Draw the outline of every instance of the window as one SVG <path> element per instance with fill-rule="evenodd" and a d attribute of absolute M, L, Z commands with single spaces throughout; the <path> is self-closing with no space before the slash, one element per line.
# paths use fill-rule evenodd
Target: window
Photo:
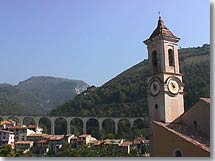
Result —
<path fill-rule="evenodd" d="M 194 121 L 193 123 L 195 128 L 197 128 L 197 121 Z"/>
<path fill-rule="evenodd" d="M 158 108 L 158 105 L 156 103 L 155 105 L 155 110 L 159 109 Z"/>
<path fill-rule="evenodd" d="M 169 66 L 174 66 L 174 54 L 172 49 L 169 49 L 168 52 L 169 62 Z"/>
<path fill-rule="evenodd" d="M 158 55 L 156 50 L 154 50 L 152 54 L 152 60 L 153 72 L 156 73 L 158 72 L 158 68 L 159 64 L 157 63 L 159 63 L 158 59 Z"/>
<path fill-rule="evenodd" d="M 157 51 L 153 51 L 152 56 L 152 63 L 155 68 L 159 67 L 158 66 L 158 64 L 157 60 L 158 62 L 157 57 Z"/>
<path fill-rule="evenodd" d="M 182 151 L 178 149 L 176 151 L 175 149 L 173 156 L 176 157 L 182 157 Z"/>

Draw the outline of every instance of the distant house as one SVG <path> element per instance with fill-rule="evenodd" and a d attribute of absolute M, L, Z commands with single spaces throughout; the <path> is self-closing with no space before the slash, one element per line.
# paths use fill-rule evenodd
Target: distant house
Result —
<path fill-rule="evenodd" d="M 137 137 L 133 142 L 132 149 L 137 151 L 139 155 L 144 155 L 144 156 L 149 154 L 149 145 L 150 141 L 145 139 L 146 138 L 141 137 Z"/>
<path fill-rule="evenodd" d="M 55 153 L 56 151 L 62 147 L 65 142 L 65 136 L 63 135 L 53 135 L 53 136 L 49 138 L 49 143 L 48 141 L 49 146 L 50 150 L 49 148 L 50 151 Z"/>
<path fill-rule="evenodd" d="M 15 136 L 14 132 L 9 131 L 5 130 L 0 130 L 0 146 L 3 146 L 9 144 L 13 146 L 14 144 L 14 138 Z"/>
<path fill-rule="evenodd" d="M 36 125 L 30 125 L 27 127 L 30 131 L 31 130 L 38 134 L 42 134 L 43 129 Z"/>
<path fill-rule="evenodd" d="M 97 140 L 97 139 L 93 137 L 89 134 L 83 134 L 78 137 L 79 138 L 78 142 L 81 144 L 90 144 L 92 142 Z"/>
<path fill-rule="evenodd" d="M 66 135 L 65 136 L 65 141 L 70 144 L 73 140 L 75 136 L 74 134 L 68 134 Z"/>
<path fill-rule="evenodd" d="M 16 123 L 14 121 L 10 120 L 3 120 L 5 121 L 1 121 L 0 124 L 0 129 L 7 129 L 16 125 Z"/>
<path fill-rule="evenodd" d="M 35 133 L 34 131 L 29 129 L 24 125 L 18 125 L 16 126 L 15 126 L 8 128 L 8 131 L 14 132 L 15 136 L 15 141 L 20 141 L 27 140 L 27 136 L 33 133 Z"/>
<path fill-rule="evenodd" d="M 47 140 L 48 138 L 52 136 L 52 135 L 45 134 L 31 133 L 31 134 L 27 136 L 27 140 L 30 141 L 34 141 L 34 144 L 37 144 L 38 142 L 39 141 L 45 139 Z"/>
<path fill-rule="evenodd" d="M 45 140 L 39 140 L 37 144 L 38 152 L 39 154 L 43 154 L 43 155 L 47 153 L 49 151 L 49 147 L 48 140 L 44 139 Z"/>
<path fill-rule="evenodd" d="M 130 154 L 131 148 L 131 146 L 133 143 L 129 141 L 125 141 L 121 143 L 118 145 L 118 147 L 120 150 L 120 151 L 125 153 Z"/>
<path fill-rule="evenodd" d="M 119 145 L 119 144 L 123 143 L 123 139 L 105 139 L 104 142 L 104 144 L 109 145 Z"/>
<path fill-rule="evenodd" d="M 15 149 L 19 151 L 22 151 L 24 153 L 29 152 L 27 151 L 31 151 L 30 150 L 33 145 L 33 141 L 19 141 L 15 142 Z"/>

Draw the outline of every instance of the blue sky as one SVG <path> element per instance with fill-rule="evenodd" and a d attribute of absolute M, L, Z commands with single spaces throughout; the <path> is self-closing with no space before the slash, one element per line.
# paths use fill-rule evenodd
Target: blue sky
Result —
<path fill-rule="evenodd" d="M 85 80 L 88 84 L 99 86 L 111 79 L 120 73 L 147 58 L 147 49 L 142 41 L 148 38 L 157 25 L 159 10 L 167 27 L 177 36 L 181 38 L 180 47 L 190 47 L 201 46 L 205 43 L 210 43 L 210 2 L 207 0 L 144 0 L 21 0 L 5 1 L 1 0 L 0 6 L 0 83 L 8 83 L 15 84 L 32 76 L 38 76 L 42 75 Z"/>

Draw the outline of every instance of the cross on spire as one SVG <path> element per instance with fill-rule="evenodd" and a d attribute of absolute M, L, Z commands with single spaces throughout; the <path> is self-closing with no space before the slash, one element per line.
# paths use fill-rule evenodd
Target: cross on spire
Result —
<path fill-rule="evenodd" d="M 159 18 L 161 17 L 161 12 L 159 11 L 158 10 Z"/>

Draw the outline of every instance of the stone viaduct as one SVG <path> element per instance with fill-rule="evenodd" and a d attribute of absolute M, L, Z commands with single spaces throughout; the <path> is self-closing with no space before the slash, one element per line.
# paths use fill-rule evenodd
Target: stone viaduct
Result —
<path fill-rule="evenodd" d="M 40 119 L 45 118 L 49 120 L 51 124 L 51 134 L 54 135 L 55 133 L 55 121 L 60 118 L 64 119 L 66 121 L 67 125 L 67 134 L 70 134 L 71 132 L 71 121 L 74 119 L 78 119 L 82 121 L 83 127 L 83 133 L 85 134 L 87 130 L 87 123 L 90 119 L 94 119 L 98 121 L 99 125 L 99 130 L 102 130 L 103 126 L 102 126 L 104 121 L 107 120 L 111 120 L 114 122 L 115 134 L 119 133 L 118 132 L 118 124 L 120 120 L 125 120 L 129 121 L 130 125 L 130 128 L 132 128 L 134 124 L 135 121 L 140 120 L 145 121 L 143 122 L 148 123 L 148 121 L 146 118 L 140 117 L 127 117 L 129 118 L 123 117 L 119 118 L 105 117 L 74 117 L 56 116 L 39 116 L 27 115 L 23 116 L 17 115 L 0 115 L 0 119 L 1 118 L 4 120 L 6 120 L 12 117 L 18 118 L 17 119 L 18 121 L 22 126 L 24 122 L 23 122 L 25 118 L 31 118 L 34 120 L 35 124 L 35 125 L 39 125 Z"/>

